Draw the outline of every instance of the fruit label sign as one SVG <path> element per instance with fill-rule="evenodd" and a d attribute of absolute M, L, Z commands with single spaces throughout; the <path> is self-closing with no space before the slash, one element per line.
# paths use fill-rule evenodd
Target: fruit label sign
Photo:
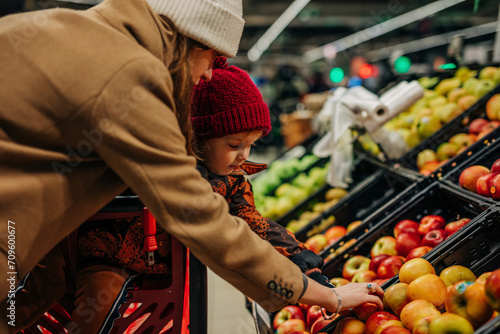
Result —
<path fill-rule="evenodd" d="M 8 248 L 7 257 L 7 280 L 9 288 L 7 297 L 7 301 L 6 316 L 8 319 L 8 324 L 11 326 L 15 326 L 16 314 L 15 298 L 15 294 L 17 287 L 16 281 L 17 273 L 15 258 L 16 252 L 16 235 L 15 222 L 8 220 L 7 224 L 7 244 Z"/>

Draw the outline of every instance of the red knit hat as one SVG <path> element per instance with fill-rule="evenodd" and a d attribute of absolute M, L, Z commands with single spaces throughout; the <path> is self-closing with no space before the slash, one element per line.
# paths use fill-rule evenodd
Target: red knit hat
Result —
<path fill-rule="evenodd" d="M 258 89 L 247 73 L 237 67 L 227 65 L 225 57 L 218 57 L 214 62 L 212 73 L 212 79 L 208 81 L 202 81 L 195 87 L 192 105 L 192 124 L 195 135 L 208 139 L 213 138 L 219 138 L 238 133 L 256 130 L 262 130 L 265 136 L 271 129 L 271 124 L 269 110 Z"/>

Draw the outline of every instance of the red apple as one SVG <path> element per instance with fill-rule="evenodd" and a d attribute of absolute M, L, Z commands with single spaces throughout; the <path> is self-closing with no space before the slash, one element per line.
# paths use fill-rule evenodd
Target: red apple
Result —
<path fill-rule="evenodd" d="M 486 297 L 488 304 L 495 310 L 500 312 L 500 268 L 492 272 L 488 277 L 484 286 Z"/>
<path fill-rule="evenodd" d="M 490 193 L 492 198 L 496 200 L 500 200 L 500 174 L 498 174 L 493 178 L 491 179 L 490 186 Z"/>
<path fill-rule="evenodd" d="M 312 305 L 302 304 L 304 303 L 298 303 L 298 305 L 301 309 L 304 315 L 307 315 L 307 312 Z"/>
<path fill-rule="evenodd" d="M 401 267 L 404 263 L 403 257 L 399 256 L 391 256 L 383 261 L 379 266 L 377 272 L 377 276 L 382 279 L 385 279 L 390 278 L 398 274 Z"/>
<path fill-rule="evenodd" d="M 275 334 L 290 334 L 294 332 L 301 331 L 307 331 L 307 326 L 305 322 L 303 320 L 299 319 L 291 319 L 284 322 L 280 325 L 278 327 L 275 332 Z"/>
<path fill-rule="evenodd" d="M 280 325 L 286 321 L 292 319 L 300 319 L 304 321 L 306 320 L 304 314 L 302 310 L 299 306 L 292 305 L 288 305 L 283 308 L 278 312 L 276 314 L 273 321 L 273 325 L 274 329 L 277 329 L 279 325 Z"/>
<path fill-rule="evenodd" d="M 469 223 L 471 219 L 469 218 L 463 218 L 456 221 L 448 223 L 445 227 L 445 236 L 448 237 L 456 232 L 468 223 Z"/>
<path fill-rule="evenodd" d="M 323 250 L 328 244 L 326 237 L 322 234 L 316 234 L 311 237 L 304 242 L 305 246 L 310 250 L 317 254 Z"/>
<path fill-rule="evenodd" d="M 415 248 L 409 252 L 407 256 L 406 255 L 406 260 L 408 261 L 414 258 L 419 258 L 423 256 L 433 249 L 431 248 L 433 247 L 425 246 L 422 246 Z"/>
<path fill-rule="evenodd" d="M 365 333 L 368 334 L 374 334 L 378 326 L 390 320 L 400 320 L 397 316 L 385 311 L 378 311 L 380 312 L 376 312 L 370 316 L 367 320 L 365 324 Z"/>
<path fill-rule="evenodd" d="M 476 192 L 476 184 L 478 179 L 482 176 L 490 173 L 490 170 L 484 166 L 480 165 L 473 165 L 463 170 L 460 175 L 459 179 L 459 183 L 461 187 L 473 192 Z"/>
<path fill-rule="evenodd" d="M 410 232 L 417 233 L 419 224 L 413 220 L 405 219 L 397 223 L 393 230 L 393 236 L 397 238 L 400 233 L 405 232 Z"/>
<path fill-rule="evenodd" d="M 378 267 L 382 261 L 391 256 L 392 255 L 385 254 L 381 254 L 371 259 L 370 265 L 369 266 L 369 270 L 374 271 L 372 272 L 377 272 Z"/>
<path fill-rule="evenodd" d="M 492 164 L 491 169 L 491 173 L 495 174 L 499 174 L 500 172 L 500 159 L 498 159 Z"/>
<path fill-rule="evenodd" d="M 306 315 L 306 322 L 309 328 L 311 327 L 314 322 L 318 319 L 322 317 L 321 309 L 323 309 L 318 305 L 312 305 L 309 309 Z"/>
<path fill-rule="evenodd" d="M 490 191 L 491 185 L 491 181 L 496 175 L 497 174 L 490 173 L 488 174 L 483 175 L 477 179 L 476 184 L 476 191 L 479 195 L 487 197 L 491 197 L 492 196 Z"/>
<path fill-rule="evenodd" d="M 489 121 L 483 118 L 477 118 L 470 123 L 469 128 L 469 133 L 472 134 L 479 134 L 484 126 L 489 123 Z"/>
<path fill-rule="evenodd" d="M 337 226 L 330 227 L 324 234 L 328 242 L 328 244 L 332 244 L 338 240 L 346 234 L 346 228 L 342 226 L 337 225 Z"/>
<path fill-rule="evenodd" d="M 339 287 L 347 284 L 351 281 L 344 278 L 340 277 L 335 277 L 333 278 L 328 281 L 336 287 Z"/>
<path fill-rule="evenodd" d="M 311 334 L 315 334 L 319 333 L 322 329 L 334 320 L 338 315 L 333 319 L 327 320 L 326 320 L 322 317 L 316 320 L 311 327 Z"/>
<path fill-rule="evenodd" d="M 486 272 L 477 277 L 477 279 L 473 282 L 480 284 L 485 285 L 487 280 L 491 274 L 493 272 Z M 469 280 L 470 282 L 470 279 Z"/>
<path fill-rule="evenodd" d="M 486 106 L 486 113 L 487 117 L 491 120 L 496 120 L 500 119 L 500 94 L 495 94 L 487 101 Z"/>
<path fill-rule="evenodd" d="M 363 322 L 367 320 L 372 314 L 378 311 L 381 311 L 377 305 L 373 303 L 369 302 L 367 302 L 353 308 L 354 313 L 355 313 L 357 318 Z"/>
<path fill-rule="evenodd" d="M 345 279 L 350 280 L 351 280 L 358 271 L 368 270 L 370 262 L 370 259 L 363 256 L 357 255 L 355 255 L 346 261 L 343 267 L 343 271 L 342 274 Z"/>
<path fill-rule="evenodd" d="M 390 326 L 385 328 L 379 333 L 382 334 L 413 334 L 409 330 L 403 327 L 397 326 Z"/>
<path fill-rule="evenodd" d="M 406 257 L 411 250 L 420 246 L 422 241 L 420 236 L 417 233 L 413 232 L 403 232 L 398 235 L 396 239 L 396 244 L 395 248 L 398 254 L 402 256 Z"/>
<path fill-rule="evenodd" d="M 348 317 L 350 318 L 345 318 L 340 321 L 337 325 L 333 334 L 364 334 L 365 325 L 362 321 L 357 319 L 353 317 Z"/>
<path fill-rule="evenodd" d="M 390 279 L 386 278 L 384 279 L 376 279 L 372 282 L 376 283 L 380 286 L 381 286 Z"/>
<path fill-rule="evenodd" d="M 424 235 L 433 230 L 441 229 L 445 229 L 444 228 L 446 224 L 445 220 L 442 216 L 436 215 L 428 215 L 423 217 L 420 221 L 420 223 L 418 229 L 418 234 L 423 237 Z"/>
<path fill-rule="evenodd" d="M 493 310 L 487 302 L 485 292 L 485 285 L 474 283 L 470 281 L 459 281 L 452 286 L 449 290 L 446 299 L 446 311 L 456 314 L 465 318 L 471 323 L 474 328 L 478 328 L 479 327 L 490 319 L 493 313 Z"/>
<path fill-rule="evenodd" d="M 355 229 L 356 228 L 360 225 L 361 225 L 362 221 L 360 220 L 352 222 L 349 224 L 348 225 L 346 229 L 347 234 L 348 233 Z"/>
<path fill-rule="evenodd" d="M 427 233 L 422 239 L 422 246 L 426 246 L 433 247 L 433 248 L 445 240 L 446 236 L 445 231 L 444 229 L 440 229 L 436 230 L 433 230 Z"/>
<path fill-rule="evenodd" d="M 412 301 L 405 306 L 403 308 L 400 315 L 400 318 L 404 326 L 412 332 L 416 326 L 425 319 L 429 319 L 436 316 L 438 316 L 442 313 L 436 309 L 431 303 L 425 300 L 416 300 Z"/>
<path fill-rule="evenodd" d="M 371 282 L 377 279 L 377 273 L 374 272 L 370 270 L 362 270 L 364 271 L 359 271 L 355 274 L 351 280 L 352 283 L 362 283 Z"/>
<path fill-rule="evenodd" d="M 397 255 L 397 253 L 395 249 L 396 241 L 395 237 L 389 236 L 383 236 L 376 240 L 370 251 L 370 257 L 373 258 L 381 254 L 396 255 Z"/>

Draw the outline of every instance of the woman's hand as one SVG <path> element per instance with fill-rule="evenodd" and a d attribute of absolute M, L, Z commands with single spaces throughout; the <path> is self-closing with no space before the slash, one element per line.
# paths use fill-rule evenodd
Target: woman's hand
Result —
<path fill-rule="evenodd" d="M 342 300 L 342 303 L 340 311 L 352 308 L 365 303 L 370 302 L 376 304 L 381 311 L 383 308 L 383 304 L 382 299 L 384 292 L 377 283 L 370 282 L 368 283 L 351 283 L 335 288 L 335 290 Z M 332 312 L 336 312 L 338 310 L 327 309 Z M 335 294 L 333 294 L 335 299 Z"/>
<path fill-rule="evenodd" d="M 372 282 L 368 283 L 350 283 L 337 288 L 334 291 L 330 288 L 324 286 L 309 278 L 307 289 L 299 302 L 309 305 L 320 305 L 332 313 L 352 308 L 367 302 L 375 303 L 382 311 L 383 307 L 382 299 L 384 292 L 378 284 Z M 342 300 L 340 309 L 338 309 L 339 301 L 335 293 L 335 292 L 340 296 L 341 300 Z"/>

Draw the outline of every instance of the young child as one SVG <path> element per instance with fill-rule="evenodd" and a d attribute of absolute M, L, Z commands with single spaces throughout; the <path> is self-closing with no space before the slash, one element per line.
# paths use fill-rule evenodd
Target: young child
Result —
<path fill-rule="evenodd" d="M 250 183 L 246 180 L 245 175 L 251 175 L 266 168 L 265 164 L 257 164 L 246 161 L 252 145 L 271 130 L 271 124 L 269 110 L 259 91 L 247 73 L 234 66 L 228 66 L 224 57 L 218 57 L 214 63 L 211 80 L 202 82 L 195 87 L 192 106 L 192 123 L 197 154 L 200 159 L 199 167 L 204 177 L 208 179 L 215 191 L 225 197 L 229 205 L 230 213 L 245 220 L 260 237 L 267 240 L 282 254 L 288 257 L 305 272 L 311 271 L 310 276 L 325 283 L 320 274 L 322 259 L 299 242 L 287 229 L 268 218 L 262 216 L 256 209 Z"/>

